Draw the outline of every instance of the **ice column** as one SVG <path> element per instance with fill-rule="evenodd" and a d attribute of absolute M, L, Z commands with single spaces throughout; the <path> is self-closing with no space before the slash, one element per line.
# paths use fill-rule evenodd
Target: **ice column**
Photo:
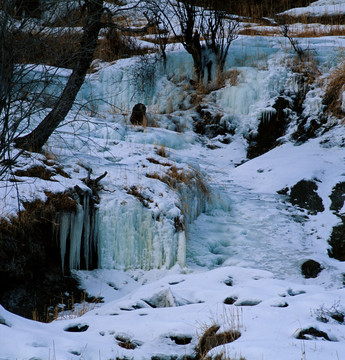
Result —
<path fill-rule="evenodd" d="M 62 269 L 87 269 L 95 267 L 97 258 L 96 257 L 97 250 L 96 217 L 96 209 L 91 204 L 91 192 L 85 191 L 79 195 L 75 194 L 75 197 L 77 202 L 76 211 L 71 213 L 66 211 L 60 212 L 57 216 L 57 223 L 59 224 L 57 236 L 60 246 L 60 250 Z"/>

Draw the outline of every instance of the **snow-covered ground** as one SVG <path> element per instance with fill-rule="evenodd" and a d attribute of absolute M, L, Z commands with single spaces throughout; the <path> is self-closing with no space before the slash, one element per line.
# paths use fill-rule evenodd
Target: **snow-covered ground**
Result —
<path fill-rule="evenodd" d="M 100 64 L 100 70 L 89 76 L 79 94 L 78 102 L 87 102 L 88 110 L 71 115 L 52 137 L 47 147 L 72 178 L 56 175 L 53 182 L 28 179 L 14 187 L 1 187 L 3 217 L 17 210 L 16 195 L 29 201 L 44 195 L 42 189 L 62 191 L 75 185 L 86 188 L 81 179 L 87 176 L 87 168 L 92 168 L 95 177 L 108 172 L 102 183 L 97 224 L 99 239 L 99 269 L 91 271 L 74 270 L 75 275 L 90 295 L 103 297 L 104 301 L 81 317 L 65 314 L 50 324 L 34 322 L 10 313 L 0 306 L 0 359 L 88 359 L 184 359 L 193 354 L 203 331 L 213 324 L 220 324 L 219 332 L 236 328 L 242 335 L 233 342 L 216 347 L 211 354 L 223 352 L 231 359 L 280 359 L 336 360 L 342 358 L 345 347 L 345 325 L 332 318 L 334 313 L 345 313 L 344 263 L 327 257 L 328 239 L 339 218 L 329 209 L 332 187 L 344 180 L 345 128 L 338 123 L 324 134 L 301 144 L 292 143 L 290 136 L 297 126 L 293 118 L 280 146 L 252 160 L 246 160 L 247 136 L 257 131 L 259 115 L 265 109 L 269 111 L 278 95 L 291 96 L 298 87 L 287 60 L 294 55 L 285 39 L 241 36 L 233 43 L 226 67 L 239 70 L 238 82 L 205 95 L 202 102 L 213 114 L 220 113 L 228 128 L 234 129 L 225 142 L 223 137 L 208 139 L 193 132 L 194 108 L 190 107 L 192 91 L 187 85 L 192 73 L 191 58 L 175 44 L 169 51 L 166 70 L 158 63 L 147 63 L 144 68 L 135 60 L 120 60 L 113 64 Z M 285 195 L 278 195 L 277 191 L 291 187 L 303 179 L 316 180 L 325 210 L 315 215 L 292 206 Z M 301 39 L 301 47 L 311 49 L 323 73 L 327 73 L 343 57 L 339 48 L 345 45 L 344 38 Z M 137 101 L 147 105 L 148 128 L 136 127 L 129 124 L 130 109 Z M 317 118 L 321 107 L 322 90 L 316 87 L 307 94 L 303 112 Z M 190 183 L 180 189 L 159 180 L 173 167 L 190 176 Z M 317 278 L 305 279 L 301 274 L 301 264 L 309 258 L 318 261 L 323 269 Z M 18 166 L 40 164 L 44 158 L 19 159 Z M 175 231 L 175 218 L 186 218 L 186 231 Z M 211 196 L 199 189 L 194 181 L 200 178 L 208 184 Z M 311 328 L 321 331 L 300 339 L 301 331 Z M 144 197 L 145 207 L 133 194 L 133 187 Z M 147 78 L 138 81 L 140 71 L 147 71 Z"/>
<path fill-rule="evenodd" d="M 336 15 L 340 15 L 345 14 L 345 5 L 343 0 L 320 0 L 310 4 L 309 6 L 305 7 L 296 8 L 288 10 L 280 14 L 294 16 L 318 16 L 331 15 L 329 16 Z"/>

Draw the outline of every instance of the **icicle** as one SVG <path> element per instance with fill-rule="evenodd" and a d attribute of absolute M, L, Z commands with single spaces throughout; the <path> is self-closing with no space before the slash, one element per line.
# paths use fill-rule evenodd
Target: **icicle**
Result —
<path fill-rule="evenodd" d="M 263 123 L 267 123 L 271 121 L 271 119 L 275 116 L 277 112 L 276 109 L 272 108 L 266 108 L 268 109 L 264 109 L 261 113 L 261 120 Z"/>
<path fill-rule="evenodd" d="M 92 243 L 90 240 L 90 208 L 89 204 L 90 202 L 89 195 L 87 192 L 84 197 L 84 202 L 83 214 L 84 212 L 83 221 L 83 226 L 84 254 L 85 266 L 88 271 L 91 260 L 92 251 L 91 247 Z"/>
<path fill-rule="evenodd" d="M 178 250 L 177 253 L 177 263 L 182 267 L 184 267 L 186 264 L 186 239 L 185 232 L 182 231 L 177 233 Z"/>
<path fill-rule="evenodd" d="M 59 219 L 59 236 L 60 250 L 62 267 L 62 271 L 64 271 L 65 261 L 66 251 L 67 239 L 69 234 L 70 226 L 70 217 L 71 215 L 69 213 L 63 212 Z"/>
<path fill-rule="evenodd" d="M 76 213 L 71 216 L 70 239 L 70 248 L 69 269 L 79 269 L 80 267 L 81 240 L 83 227 L 83 218 L 84 214 L 83 207 L 78 203 Z"/>

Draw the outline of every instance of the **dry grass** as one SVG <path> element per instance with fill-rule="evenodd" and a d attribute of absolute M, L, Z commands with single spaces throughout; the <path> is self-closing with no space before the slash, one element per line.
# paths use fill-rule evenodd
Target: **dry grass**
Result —
<path fill-rule="evenodd" d="M 99 41 L 94 58 L 109 62 L 128 57 L 133 56 L 140 55 L 144 55 L 148 53 L 151 49 L 143 47 L 138 46 L 137 42 L 128 34 L 119 31 L 115 29 L 108 29 L 103 36 Z"/>
<path fill-rule="evenodd" d="M 155 150 L 156 154 L 162 157 L 167 158 L 168 156 L 167 150 L 166 149 L 164 145 L 159 145 L 161 146 L 155 146 Z"/>
<path fill-rule="evenodd" d="M 238 339 L 241 335 L 240 330 L 242 326 L 242 314 L 239 309 L 232 308 L 227 310 L 224 310 L 220 321 L 223 325 L 224 331 L 219 332 L 220 327 L 221 327 L 215 319 L 211 319 L 211 325 L 207 324 L 202 324 L 198 333 L 199 340 L 196 349 L 196 360 L 212 359 L 217 360 L 224 360 L 231 359 L 225 347 L 223 350 L 214 357 L 208 355 L 209 351 L 216 347 L 230 343 Z M 240 359 L 245 359 L 241 357 Z"/>
<path fill-rule="evenodd" d="M 69 192 L 59 193 L 51 193 L 46 191 L 47 200 L 44 202 L 41 200 L 37 199 L 31 202 L 23 202 L 24 210 L 20 211 L 17 216 L 12 216 L 8 219 L 0 218 L 0 233 L 10 235 L 15 238 L 19 238 L 24 235 L 28 236 L 37 232 L 37 226 L 47 224 L 54 227 L 58 225 L 54 223 L 55 214 L 59 211 L 65 211 L 72 212 L 76 211 L 77 202 Z"/>
<path fill-rule="evenodd" d="M 125 189 L 128 194 L 133 196 L 137 198 L 143 205 L 144 207 L 149 208 L 150 204 L 154 203 L 153 202 L 153 200 L 147 196 L 145 196 L 142 194 L 142 190 L 144 189 L 140 189 L 136 186 L 134 185 L 129 188 L 126 187 Z"/>
<path fill-rule="evenodd" d="M 296 29 L 292 24 L 291 29 L 291 36 L 295 37 L 304 38 L 308 38 L 328 36 L 341 36 L 345 35 L 345 29 L 344 25 L 333 25 L 325 27 L 325 26 L 313 23 L 309 23 L 308 25 L 300 26 Z M 239 35 L 258 36 L 276 36 L 281 35 L 280 26 L 256 26 L 254 27 L 246 27 L 239 31 Z"/>
<path fill-rule="evenodd" d="M 257 36 L 275 36 L 279 34 L 279 30 L 278 27 L 270 27 L 268 28 L 263 26 L 263 27 L 256 26 L 255 28 L 251 27 L 247 27 L 243 29 L 242 28 L 239 32 L 240 35 Z"/>
<path fill-rule="evenodd" d="M 321 16 L 311 16 L 303 15 L 299 16 L 283 15 L 277 17 L 277 21 L 281 24 L 292 24 L 297 23 L 308 24 L 315 23 L 327 25 L 343 25 L 345 22 L 345 15 L 341 14 L 337 15 L 331 15 L 325 14 Z"/>
<path fill-rule="evenodd" d="M 10 38 L 10 48 L 13 48 L 16 53 L 16 61 L 27 64 L 43 64 L 60 67 L 71 68 L 74 66 L 75 59 L 74 55 L 79 47 L 82 34 L 74 32 L 68 33 L 67 32 L 54 35 L 39 33 L 40 34 L 18 32 Z"/>
<path fill-rule="evenodd" d="M 233 1 L 211 0 L 198 0 L 193 2 L 197 4 L 208 7 L 221 9 L 226 11 L 231 14 L 235 14 L 246 17 L 257 19 L 264 17 L 274 17 L 276 14 L 295 7 L 301 7 L 309 5 L 313 0 L 281 0 L 277 1 L 267 0 L 249 0 Z"/>
<path fill-rule="evenodd" d="M 323 101 L 323 104 L 326 105 L 327 112 L 339 117 L 344 118 L 344 113 L 342 109 L 342 94 L 345 89 L 345 65 L 344 63 L 332 72 L 328 78 L 325 94 Z"/>
<path fill-rule="evenodd" d="M 52 177 L 58 174 L 66 178 L 70 178 L 70 176 L 63 170 L 61 166 L 54 166 L 53 170 L 46 167 L 42 165 L 36 165 L 24 170 L 19 169 L 15 171 L 14 170 L 14 175 L 20 177 L 34 177 L 39 178 L 45 180 L 55 181 Z"/>
<path fill-rule="evenodd" d="M 171 163 L 167 162 L 162 162 L 156 159 L 152 158 L 147 158 L 147 159 L 150 163 L 163 166 L 167 167 L 171 166 Z"/>
<path fill-rule="evenodd" d="M 58 320 L 64 320 L 77 318 L 82 316 L 86 313 L 95 309 L 98 304 L 102 303 L 102 299 L 99 297 L 90 297 L 84 292 L 81 296 L 80 301 L 76 303 L 74 295 L 62 295 L 55 301 L 58 301 L 58 304 L 51 306 L 46 306 L 44 311 L 41 315 L 37 310 L 33 310 L 32 315 L 32 319 L 35 321 L 43 322 L 47 323 Z"/>
<path fill-rule="evenodd" d="M 209 199 L 211 198 L 210 189 L 206 183 L 205 178 L 199 171 L 192 168 L 187 170 L 183 169 L 180 169 L 175 166 L 171 166 L 165 173 L 165 175 L 161 175 L 157 173 L 151 173 L 146 174 L 146 177 L 159 180 L 167 184 L 169 188 L 173 189 L 178 190 L 181 185 L 195 186 L 197 188 L 203 193 L 205 197 Z"/>
<path fill-rule="evenodd" d="M 206 200 L 211 201 L 211 194 L 209 186 L 207 185 L 207 181 L 204 175 L 198 170 L 190 167 L 188 170 L 179 168 L 175 166 L 171 166 L 164 174 L 154 173 L 147 173 L 146 177 L 154 179 L 161 181 L 167 185 L 168 187 L 181 193 L 188 197 L 188 191 L 187 194 L 182 190 L 190 188 L 197 191 L 201 192 Z"/>

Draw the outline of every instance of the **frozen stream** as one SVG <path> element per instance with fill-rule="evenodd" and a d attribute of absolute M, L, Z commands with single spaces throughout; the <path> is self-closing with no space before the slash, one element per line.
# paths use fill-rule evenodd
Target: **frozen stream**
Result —
<path fill-rule="evenodd" d="M 284 202 L 282 196 L 267 194 L 253 194 L 247 190 L 234 185 L 228 185 L 225 192 L 229 195 L 230 210 L 213 210 L 207 214 L 203 214 L 190 226 L 189 241 L 187 245 L 187 261 L 189 265 L 213 268 L 219 266 L 231 265 L 256 268 L 270 271 L 279 279 L 296 278 L 300 273 L 300 265 L 312 255 L 312 241 L 305 233 L 302 214 L 296 214 L 296 210 Z"/>

